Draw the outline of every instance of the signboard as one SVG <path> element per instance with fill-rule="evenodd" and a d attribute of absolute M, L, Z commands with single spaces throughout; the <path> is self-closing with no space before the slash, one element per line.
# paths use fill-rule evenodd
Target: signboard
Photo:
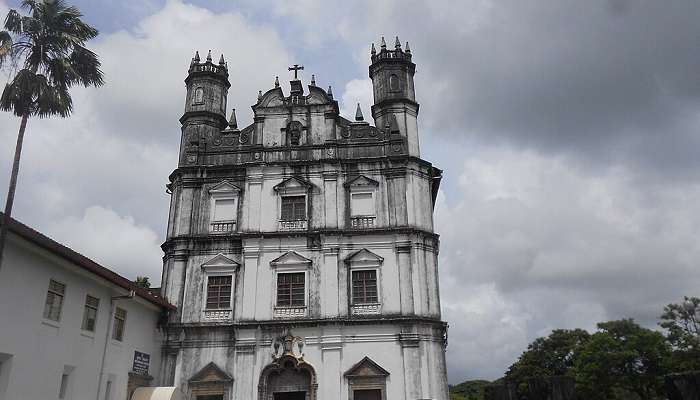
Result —
<path fill-rule="evenodd" d="M 148 354 L 137 351 L 134 352 L 133 366 L 132 368 L 135 373 L 143 375 L 148 375 L 149 366 L 150 362 L 150 355 Z"/>

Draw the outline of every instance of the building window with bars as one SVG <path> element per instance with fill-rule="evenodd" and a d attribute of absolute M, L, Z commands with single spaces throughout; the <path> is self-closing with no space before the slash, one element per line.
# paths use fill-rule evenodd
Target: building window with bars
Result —
<path fill-rule="evenodd" d="M 43 317 L 46 319 L 52 320 L 57 322 L 60 321 L 65 292 L 66 285 L 50 279 L 50 282 L 47 294 L 46 299 Z"/>
<path fill-rule="evenodd" d="M 85 331 L 94 332 L 96 327 L 96 321 L 99 305 L 99 299 L 90 295 L 86 295 L 82 325 L 81 328 Z"/>
<path fill-rule="evenodd" d="M 378 303 L 377 272 L 376 270 L 360 270 L 356 271 L 352 271 L 352 298 L 353 304 L 369 304 Z"/>
<path fill-rule="evenodd" d="M 305 306 L 305 272 L 300 272 L 296 273 L 277 273 L 277 307 L 301 307 Z"/>
<path fill-rule="evenodd" d="M 306 195 L 297 195 L 295 196 L 283 196 L 281 199 L 281 211 L 280 220 L 285 221 L 299 221 L 307 219 L 306 214 Z"/>
<path fill-rule="evenodd" d="M 231 308 L 232 278 L 232 276 L 212 276 L 208 277 L 207 288 L 207 296 L 206 309 L 210 310 L 221 309 L 227 309 Z"/>
<path fill-rule="evenodd" d="M 125 330 L 125 325 L 126 321 L 127 311 L 118 307 L 117 307 L 114 314 L 114 325 L 113 330 L 112 339 L 118 341 L 123 341 Z"/>

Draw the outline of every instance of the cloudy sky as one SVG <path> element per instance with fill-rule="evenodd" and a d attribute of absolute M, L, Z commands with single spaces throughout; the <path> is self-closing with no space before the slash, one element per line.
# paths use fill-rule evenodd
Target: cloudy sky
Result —
<path fill-rule="evenodd" d="M 144 273 L 158 284 L 169 197 L 164 186 L 177 160 L 186 70 L 194 51 L 224 53 L 232 73 L 228 104 L 239 109 L 239 124 L 249 123 L 258 90 L 271 89 L 276 74 L 286 81 L 288 64 L 305 64 L 304 80 L 314 73 L 319 86 L 332 85 L 345 115 L 350 117 L 358 100 L 368 112 L 372 99 L 367 71 L 370 43 L 383 35 L 409 41 L 417 64 L 416 82 L 423 156 L 446 170 L 435 216 L 441 239 L 441 288 L 444 317 L 450 324 L 448 354 L 450 381 L 499 377 L 531 340 L 556 328 L 593 328 L 598 321 L 629 317 L 653 328 L 664 305 L 700 291 L 700 1 L 592 0 L 347 1 L 309 0 L 282 1 L 74 0 L 86 17 L 102 34 L 89 45 L 102 57 L 107 83 L 102 89 L 74 90 L 75 114 L 69 119 L 29 120 L 14 217 L 130 277 Z M 0 116 L 0 186 L 6 187 L 19 120 L 7 114 Z M 0 0 L 2 15 L 17 2 Z"/>

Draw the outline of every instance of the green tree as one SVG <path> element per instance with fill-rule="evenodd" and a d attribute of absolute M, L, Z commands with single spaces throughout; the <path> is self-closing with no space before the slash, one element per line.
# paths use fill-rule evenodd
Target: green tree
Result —
<path fill-rule="evenodd" d="M 671 365 L 674 372 L 679 372 L 689 370 L 700 370 L 700 298 L 694 297 L 685 297 L 683 302 L 678 304 L 670 304 L 665 306 L 659 325 L 667 330 L 666 338 L 672 347 L 673 351 Z"/>
<path fill-rule="evenodd" d="M 548 376 L 567 375 L 573 375 L 573 358 L 578 349 L 589 340 L 591 334 L 581 329 L 568 330 L 562 329 L 552 330 L 550 336 L 538 338 L 529 345 L 526 351 L 522 353 L 518 360 L 508 368 L 505 374 L 505 379 L 515 382 L 523 382 L 528 378 Z"/>
<path fill-rule="evenodd" d="M 598 331 L 579 349 L 574 358 L 574 370 L 577 382 L 577 389 L 582 398 L 593 400 L 626 399 L 632 394 L 642 400 L 663 399 L 663 377 L 669 372 L 666 366 L 671 349 L 662 334 L 639 326 L 631 319 L 612 321 L 598 324 Z"/>
<path fill-rule="evenodd" d="M 81 20 L 82 15 L 78 9 L 68 5 L 62 0 L 22 0 L 21 7 L 27 11 L 27 15 L 22 15 L 14 9 L 9 11 L 4 22 L 4 30 L 0 32 L 0 67 L 9 67 L 17 71 L 14 77 L 5 87 L 0 98 L 0 110 L 9 111 L 21 118 L 2 226 L 0 228 L 0 266 L 2 262 L 2 257 L 13 204 L 24 134 L 30 116 L 37 116 L 41 118 L 57 115 L 63 117 L 69 116 L 72 110 L 72 102 L 69 89 L 76 85 L 100 87 L 104 81 L 97 55 L 85 47 L 85 42 L 97 36 L 98 31 Z"/>
<path fill-rule="evenodd" d="M 148 277 L 146 276 L 137 276 L 134 282 L 135 285 L 139 287 L 147 289 L 150 288 L 151 284 Z"/>
<path fill-rule="evenodd" d="M 484 388 L 492 382 L 484 380 L 468 380 L 456 385 L 451 385 L 449 390 L 450 392 L 450 400 L 484 400 Z"/>

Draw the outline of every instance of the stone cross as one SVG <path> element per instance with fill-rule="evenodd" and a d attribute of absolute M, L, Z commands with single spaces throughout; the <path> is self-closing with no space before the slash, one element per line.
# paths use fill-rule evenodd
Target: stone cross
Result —
<path fill-rule="evenodd" d="M 302 66 L 297 65 L 299 64 L 294 64 L 293 66 L 288 68 L 289 71 L 294 71 L 294 79 L 296 80 L 298 79 L 297 74 L 299 70 L 304 70 L 303 64 Z"/>

